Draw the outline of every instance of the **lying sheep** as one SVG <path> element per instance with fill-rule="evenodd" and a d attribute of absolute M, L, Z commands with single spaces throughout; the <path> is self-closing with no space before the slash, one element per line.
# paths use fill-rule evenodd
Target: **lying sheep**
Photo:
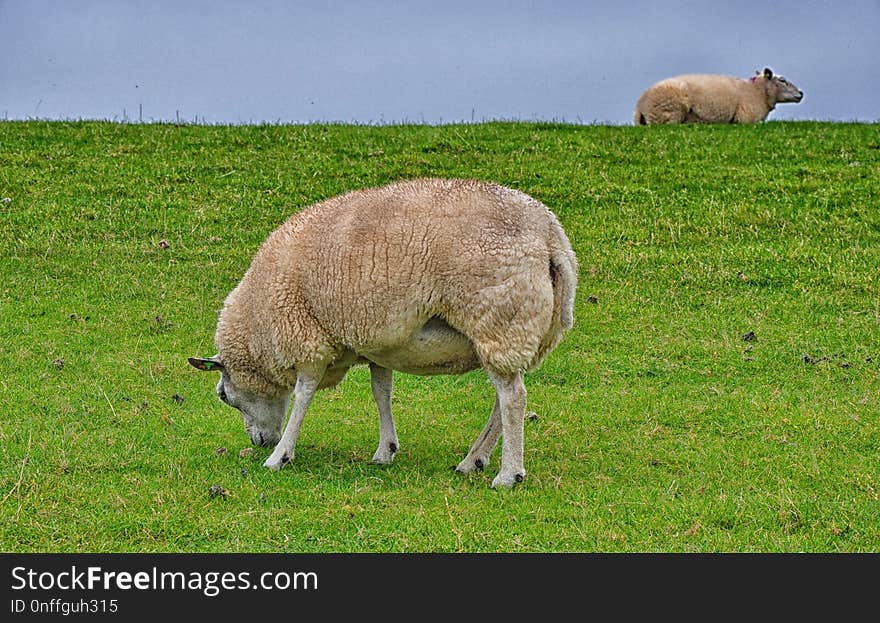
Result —
<path fill-rule="evenodd" d="M 389 464 L 400 447 L 391 411 L 392 370 L 418 375 L 463 373 L 482 366 L 496 389 L 495 405 L 486 425 L 456 470 L 464 473 L 485 467 L 500 435 L 502 439 L 501 467 L 491 486 L 510 486 L 523 479 L 523 425 L 527 399 L 522 373 L 535 369 L 572 326 L 578 263 L 559 221 L 545 205 L 521 192 L 495 184 L 455 179 L 418 179 L 350 193 L 317 203 L 290 217 L 261 246 L 240 283 L 226 298 L 215 333 L 216 356 L 188 359 L 196 369 L 221 371 L 217 392 L 221 400 L 241 411 L 247 433 L 254 444 L 277 445 L 263 465 L 276 471 L 292 459 L 300 426 L 316 390 L 337 385 L 353 364 L 369 364 L 372 392 L 379 411 L 379 444 L 372 461 Z M 292 413 L 281 431 L 293 391 Z"/>
<path fill-rule="evenodd" d="M 778 103 L 800 102 L 804 93 L 783 77 L 774 75 L 770 68 L 765 68 L 763 73 L 757 71 L 755 76 L 747 80 L 728 76 L 702 74 L 677 76 L 659 81 L 644 92 L 638 100 L 634 116 L 634 123 L 638 125 L 693 123 L 729 123 L 748 124 L 763 121 Z"/>

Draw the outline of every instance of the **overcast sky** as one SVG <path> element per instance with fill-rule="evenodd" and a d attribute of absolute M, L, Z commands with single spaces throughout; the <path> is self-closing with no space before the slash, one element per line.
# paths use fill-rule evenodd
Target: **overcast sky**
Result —
<path fill-rule="evenodd" d="M 380 0 L 355 2 L 269 1 L 0 0 L 0 119 L 102 119 L 139 121 L 181 120 L 214 123 L 235 123 L 336 121 L 354 123 L 441 123 L 497 119 L 629 124 L 638 95 L 655 80 L 682 73 L 717 73 L 747 77 L 767 65 L 793 82 L 806 93 L 801 104 L 781 104 L 768 118 L 880 122 L 880 0 L 824 1 L 804 0 L 716 2 L 578 1 Z"/>

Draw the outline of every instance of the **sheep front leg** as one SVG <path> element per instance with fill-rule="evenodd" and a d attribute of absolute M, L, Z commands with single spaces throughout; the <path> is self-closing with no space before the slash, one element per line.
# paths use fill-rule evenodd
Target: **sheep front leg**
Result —
<path fill-rule="evenodd" d="M 461 473 L 469 473 L 475 470 L 482 470 L 488 465 L 490 456 L 496 445 L 502 429 L 498 394 L 496 391 L 495 403 L 489 418 L 483 430 L 474 442 L 465 458 L 456 466 L 455 471 Z"/>
<path fill-rule="evenodd" d="M 371 363 L 370 365 L 372 393 L 378 408 L 380 423 L 380 434 L 379 445 L 372 458 L 373 463 L 384 464 L 390 464 L 399 448 L 399 444 L 391 409 L 391 396 L 393 384 L 393 373 L 390 369 Z"/>
<path fill-rule="evenodd" d="M 496 395 L 498 400 L 501 424 L 502 446 L 501 469 L 494 479 L 491 486 L 495 488 L 500 486 L 511 487 L 517 482 L 524 480 L 526 472 L 523 466 L 523 441 L 526 400 L 526 391 L 521 372 L 510 375 L 499 375 L 489 371 L 489 376 L 496 389 Z"/>
<path fill-rule="evenodd" d="M 322 379 L 324 370 L 304 370 L 298 370 L 297 379 L 294 392 L 293 408 L 282 436 L 272 453 L 262 465 L 274 471 L 278 470 L 287 463 L 293 460 L 298 434 L 307 410 Z"/>

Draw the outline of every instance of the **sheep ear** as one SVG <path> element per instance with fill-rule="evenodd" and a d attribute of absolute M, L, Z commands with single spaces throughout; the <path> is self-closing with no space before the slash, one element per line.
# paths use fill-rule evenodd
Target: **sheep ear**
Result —
<path fill-rule="evenodd" d="M 220 360 L 218 354 L 210 358 L 196 358 L 192 357 L 188 358 L 188 362 L 197 369 L 204 371 L 220 371 L 224 370 L 224 365 Z"/>
<path fill-rule="evenodd" d="M 764 78 L 770 81 L 773 77 L 773 73 L 771 69 L 765 67 L 763 73 Z"/>

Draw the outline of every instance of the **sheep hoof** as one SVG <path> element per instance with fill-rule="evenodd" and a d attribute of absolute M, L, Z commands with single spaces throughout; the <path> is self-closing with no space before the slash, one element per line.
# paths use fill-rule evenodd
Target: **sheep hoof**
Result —
<path fill-rule="evenodd" d="M 371 459 L 371 463 L 382 465 L 390 465 L 393 460 L 393 455 L 387 455 L 376 452 Z"/>
<path fill-rule="evenodd" d="M 455 467 L 455 471 L 459 473 L 470 473 L 474 471 L 482 471 L 488 463 L 488 458 L 481 458 L 471 459 L 467 457 Z"/>
<path fill-rule="evenodd" d="M 515 483 L 518 483 L 523 481 L 525 477 L 525 471 L 510 475 L 502 473 L 498 474 L 493 481 L 491 487 L 494 488 L 502 487 L 509 488 L 513 487 Z"/>
<path fill-rule="evenodd" d="M 391 442 L 386 445 L 380 445 L 372 457 L 371 461 L 377 464 L 386 465 L 391 464 L 395 455 L 399 448 L 397 444 L 393 442 Z"/>
<path fill-rule="evenodd" d="M 279 471 L 284 464 L 290 460 L 287 456 L 287 461 L 283 461 L 281 458 L 276 459 L 271 456 L 263 463 L 263 466 L 273 471 Z"/>
<path fill-rule="evenodd" d="M 454 470 L 462 474 L 468 474 L 474 471 L 483 471 L 489 463 L 489 456 L 485 454 L 473 458 L 469 453 Z"/>

